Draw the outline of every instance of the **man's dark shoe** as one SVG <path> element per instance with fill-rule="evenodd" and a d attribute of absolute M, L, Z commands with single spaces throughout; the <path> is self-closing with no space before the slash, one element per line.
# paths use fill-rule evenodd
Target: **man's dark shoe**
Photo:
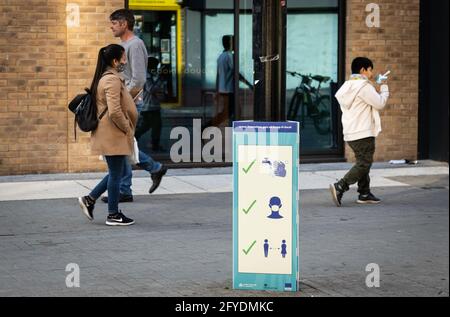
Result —
<path fill-rule="evenodd" d="M 151 178 L 153 182 L 153 183 L 149 191 L 150 194 L 154 192 L 159 186 L 163 177 L 166 173 L 167 172 L 167 168 L 164 166 L 163 165 L 159 171 L 151 174 Z"/>
<path fill-rule="evenodd" d="M 332 197 L 332 198 L 338 208 L 339 207 L 342 205 L 342 198 L 344 193 L 344 189 L 343 191 L 337 183 L 333 184 L 330 184 L 330 187 L 329 187 Z"/>
<path fill-rule="evenodd" d="M 381 200 L 373 195 L 374 194 L 370 193 L 366 195 L 359 195 L 357 202 L 357 203 L 362 204 L 377 204 L 381 202 Z"/>
<path fill-rule="evenodd" d="M 80 207 L 84 215 L 91 221 L 94 219 L 93 212 L 95 205 L 95 201 L 93 201 L 89 196 L 85 196 L 83 197 L 79 197 L 78 200 Z"/>
<path fill-rule="evenodd" d="M 135 223 L 133 219 L 128 218 L 120 211 L 115 214 L 111 215 L 108 215 L 106 221 L 106 225 L 111 226 L 127 226 L 131 225 Z"/>
<path fill-rule="evenodd" d="M 122 203 L 133 202 L 133 195 L 130 195 L 120 194 L 119 199 L 119 203 Z M 105 196 L 101 198 L 102 202 L 107 203 L 108 203 L 108 197 Z"/>

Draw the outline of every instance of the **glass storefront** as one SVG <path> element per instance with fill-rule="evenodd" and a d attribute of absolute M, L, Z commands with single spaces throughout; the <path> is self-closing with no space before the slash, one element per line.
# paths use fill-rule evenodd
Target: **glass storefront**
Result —
<path fill-rule="evenodd" d="M 309 153 L 325 153 L 331 150 L 335 151 L 338 147 L 337 113 L 333 98 L 338 81 L 338 40 L 339 14 L 337 1 L 297 1 L 289 0 L 288 4 L 289 12 L 287 18 L 287 31 L 286 114 L 287 120 L 300 121 L 301 141 L 301 148 L 302 154 Z"/>
<path fill-rule="evenodd" d="M 150 115 L 155 123 L 139 140 L 140 147 L 158 159 L 170 161 L 170 148 L 182 138 L 189 137 L 190 157 L 180 155 L 182 163 L 221 163 L 225 161 L 227 148 L 226 127 L 231 126 L 231 120 L 253 120 L 253 34 L 252 0 L 240 1 L 239 21 L 235 24 L 234 0 L 216 0 L 192 1 L 185 7 L 175 0 L 130 0 L 127 5 L 136 13 L 135 33 L 145 42 L 149 55 L 157 59 L 162 92 L 159 96 L 161 100 L 161 110 Z M 335 152 L 338 147 L 337 112 L 331 97 L 338 81 L 338 1 L 328 0 L 301 1 L 288 0 L 287 32 L 286 103 L 286 118 L 301 122 L 301 144 L 302 154 Z M 221 153 L 212 159 L 205 159 L 194 150 L 202 147 L 214 138 L 220 138 Z M 234 53 L 238 54 L 239 72 L 234 72 Z M 234 92 L 234 79 L 239 74 L 238 92 Z M 182 127 L 178 134 L 172 130 L 177 127 Z M 221 130 L 208 130 L 207 127 L 217 127 Z M 239 33 L 234 37 L 236 24 Z"/>

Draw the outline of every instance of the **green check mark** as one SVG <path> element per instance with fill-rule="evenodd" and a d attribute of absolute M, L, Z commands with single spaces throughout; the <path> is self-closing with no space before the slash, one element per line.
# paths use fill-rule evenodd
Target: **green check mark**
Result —
<path fill-rule="evenodd" d="M 246 175 L 250 170 L 256 161 L 256 159 L 246 168 L 241 169 L 243 170 Z"/>
<path fill-rule="evenodd" d="M 243 249 L 242 251 L 246 254 L 244 255 L 248 255 L 248 254 L 253 247 L 256 243 L 256 239 L 247 249 L 248 250 Z"/>
<path fill-rule="evenodd" d="M 245 214 L 248 214 L 253 207 L 256 203 L 258 201 L 254 200 L 252 204 L 246 209 L 242 209 Z"/>

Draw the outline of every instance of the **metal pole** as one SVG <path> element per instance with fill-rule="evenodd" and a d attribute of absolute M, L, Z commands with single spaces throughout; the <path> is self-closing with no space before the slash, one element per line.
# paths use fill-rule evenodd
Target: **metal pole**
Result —
<path fill-rule="evenodd" d="M 234 0 L 234 37 L 233 35 L 234 41 L 233 45 L 234 51 L 234 88 L 234 109 L 233 111 L 235 120 L 241 117 L 240 109 L 241 109 L 240 103 L 239 80 L 240 67 L 239 60 L 239 36 L 240 26 L 239 22 L 240 14 L 240 7 L 239 0 Z"/>
<path fill-rule="evenodd" d="M 271 1 L 273 8 L 271 11 L 276 12 L 276 14 L 271 15 L 273 20 L 273 31 L 269 33 L 271 36 L 271 42 L 274 44 L 272 48 L 273 55 L 274 54 L 280 55 L 278 61 L 271 63 L 272 75 L 272 85 L 271 89 L 272 93 L 272 112 L 271 116 L 273 121 L 285 121 L 286 119 L 285 103 L 286 87 L 286 27 L 287 5 L 286 0 Z"/>
<path fill-rule="evenodd" d="M 286 74 L 286 24 L 287 4 L 287 0 L 253 0 L 253 53 L 255 78 L 254 101 L 254 117 L 256 121 L 284 121 L 286 117 L 285 112 Z"/>
<path fill-rule="evenodd" d="M 265 0 L 253 0 L 253 48 L 254 72 L 254 121 L 265 121 L 265 99 L 264 97 L 265 93 L 264 89 L 265 83 L 264 71 L 262 63 L 260 61 L 260 56 L 264 56 L 265 54 L 263 38 L 263 14 L 264 4 Z"/>

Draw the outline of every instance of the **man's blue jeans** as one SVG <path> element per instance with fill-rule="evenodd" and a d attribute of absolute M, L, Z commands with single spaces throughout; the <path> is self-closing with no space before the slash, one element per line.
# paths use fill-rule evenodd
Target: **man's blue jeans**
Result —
<path fill-rule="evenodd" d="M 126 156 L 105 156 L 106 161 L 108 166 L 108 173 L 100 182 L 91 192 L 89 196 L 95 200 L 96 200 L 106 191 L 108 191 L 108 208 L 109 214 L 114 214 L 119 211 L 118 206 L 119 202 L 120 182 L 123 172 L 124 162 L 127 161 Z"/>
<path fill-rule="evenodd" d="M 120 189 L 120 193 L 126 195 L 132 195 L 132 189 L 131 191 L 132 181 L 132 167 L 128 160 L 125 160 L 123 170 L 123 176 L 121 180 Z M 158 172 L 161 168 L 162 164 L 152 159 L 152 157 L 141 151 L 139 151 L 139 162 L 138 166 L 150 173 Z M 136 104 L 139 115 L 142 110 L 143 104 Z"/>

